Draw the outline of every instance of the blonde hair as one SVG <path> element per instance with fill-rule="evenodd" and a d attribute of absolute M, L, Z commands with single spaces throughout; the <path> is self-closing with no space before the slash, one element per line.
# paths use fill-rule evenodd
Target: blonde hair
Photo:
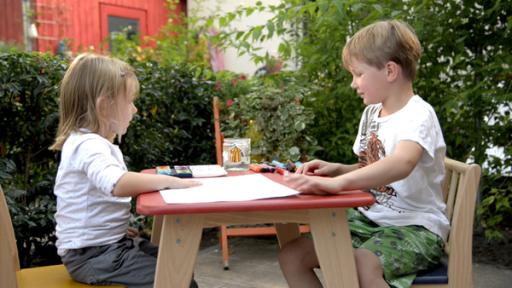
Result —
<path fill-rule="evenodd" d="M 72 131 L 77 131 L 81 128 L 85 128 L 97 134 L 106 125 L 106 121 L 99 111 L 98 102 L 99 97 L 104 97 L 110 104 L 116 104 L 122 95 L 126 95 L 130 85 L 131 91 L 139 92 L 139 84 L 133 69 L 123 61 L 105 56 L 88 53 L 84 53 L 76 57 L 70 65 L 64 76 L 60 86 L 59 107 L 60 114 L 58 130 L 54 144 L 49 148 L 52 150 L 61 150 L 65 141 Z M 111 105 L 115 108 L 118 105 Z"/>
<path fill-rule="evenodd" d="M 416 66 L 418 61 L 421 56 L 421 45 L 413 29 L 406 23 L 396 20 L 388 20 L 386 21 L 379 21 L 363 28 L 356 33 L 346 44 L 343 49 L 342 57 L 344 67 L 349 70 L 353 60 L 361 61 L 369 65 L 378 69 L 382 69 L 388 61 L 392 61 L 398 64 L 402 68 L 403 74 L 408 80 L 414 81 L 416 74 Z"/>

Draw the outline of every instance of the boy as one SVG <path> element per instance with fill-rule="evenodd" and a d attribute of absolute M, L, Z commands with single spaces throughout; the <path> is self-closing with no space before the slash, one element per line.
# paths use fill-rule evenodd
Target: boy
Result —
<path fill-rule="evenodd" d="M 376 22 L 362 29 L 349 40 L 343 50 L 343 65 L 354 76 L 351 85 L 367 106 L 362 116 L 353 149 L 360 159 L 358 164 L 348 165 L 315 160 L 307 163 L 294 174 L 287 177 L 287 182 L 302 193 L 333 194 L 352 189 L 368 189 L 375 196 L 376 204 L 347 211 L 360 287 L 410 287 L 417 272 L 437 264 L 443 253 L 443 247 L 449 228 L 449 222 L 444 213 L 445 207 L 442 195 L 441 184 L 444 177 L 444 160 L 446 147 L 437 117 L 432 107 L 419 96 L 414 94 L 412 83 L 415 78 L 416 64 L 421 54 L 421 46 L 415 34 L 407 24 L 396 20 Z M 312 239 L 299 238 L 284 246 L 279 254 L 280 266 L 290 287 L 322 287 L 313 270 L 319 266 Z"/>

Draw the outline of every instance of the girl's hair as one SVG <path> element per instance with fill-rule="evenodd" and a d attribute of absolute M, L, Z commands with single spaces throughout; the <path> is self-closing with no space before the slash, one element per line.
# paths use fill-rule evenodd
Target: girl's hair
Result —
<path fill-rule="evenodd" d="M 346 44 L 342 53 L 343 64 L 346 69 L 350 71 L 351 62 L 354 60 L 361 61 L 378 69 L 382 69 L 388 61 L 392 61 L 401 66 L 404 76 L 412 81 L 416 78 L 416 66 L 421 54 L 422 49 L 419 41 L 413 29 L 406 23 L 396 20 L 388 20 L 386 21 L 379 21 L 363 28 L 356 33 Z"/>
<path fill-rule="evenodd" d="M 105 119 L 104 113 L 100 113 L 99 101 L 100 97 L 116 109 L 116 104 L 121 96 L 126 97 L 128 91 L 133 91 L 137 94 L 139 90 L 139 84 L 133 69 L 123 61 L 105 56 L 88 53 L 84 53 L 76 57 L 70 65 L 63 78 L 60 88 L 60 99 L 59 108 L 60 114 L 59 125 L 55 142 L 50 148 L 52 150 L 61 150 L 65 141 L 72 131 L 77 131 L 81 128 L 85 128 L 97 134 L 103 128 L 107 127 L 109 119 Z"/>

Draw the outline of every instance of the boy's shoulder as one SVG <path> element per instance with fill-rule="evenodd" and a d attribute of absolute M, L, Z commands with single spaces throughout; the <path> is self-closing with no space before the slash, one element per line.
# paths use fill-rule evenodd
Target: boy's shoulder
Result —
<path fill-rule="evenodd" d="M 429 118 L 433 117 L 437 118 L 437 116 L 435 111 L 432 105 L 426 101 L 421 97 L 417 95 L 414 95 L 411 99 L 408 104 L 410 112 L 413 113 L 417 117 L 424 117 Z"/>

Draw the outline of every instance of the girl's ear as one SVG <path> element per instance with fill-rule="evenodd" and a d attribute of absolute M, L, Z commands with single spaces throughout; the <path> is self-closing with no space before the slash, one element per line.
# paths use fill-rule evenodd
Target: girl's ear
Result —
<path fill-rule="evenodd" d="M 108 114 L 107 107 L 108 109 L 107 100 L 108 100 L 107 97 L 103 96 L 99 96 L 96 100 L 96 109 L 97 113 L 100 118 L 100 119 L 106 117 Z"/>
<path fill-rule="evenodd" d="M 103 126 L 106 123 L 108 123 L 108 121 L 112 115 L 112 106 L 113 106 L 110 99 L 107 99 L 109 98 L 105 96 L 101 96 L 97 98 L 96 103 L 96 111 L 99 123 Z M 102 127 L 105 128 L 107 127 Z"/>
<path fill-rule="evenodd" d="M 391 82 L 396 80 L 401 71 L 401 67 L 397 63 L 393 61 L 390 61 L 385 64 L 385 67 L 387 80 Z"/>

